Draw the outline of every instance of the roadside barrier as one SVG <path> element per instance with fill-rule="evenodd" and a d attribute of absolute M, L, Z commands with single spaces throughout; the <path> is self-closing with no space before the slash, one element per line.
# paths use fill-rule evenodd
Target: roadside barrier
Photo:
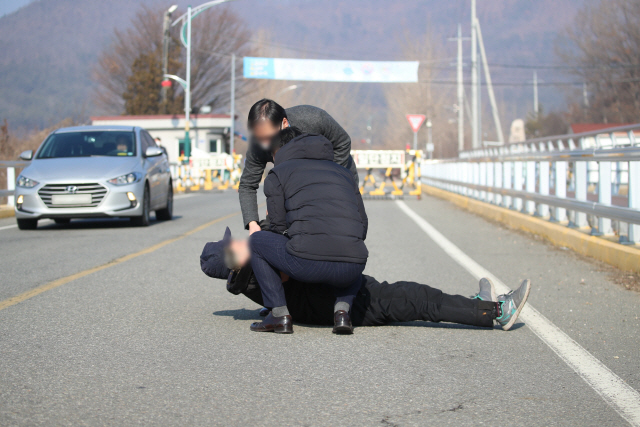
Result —
<path fill-rule="evenodd" d="M 355 150 L 350 153 L 354 159 L 357 169 L 366 169 L 366 174 L 360 188 L 361 194 L 366 197 L 391 199 L 404 197 L 405 195 L 421 197 L 422 189 L 419 177 L 421 176 L 420 167 L 422 160 L 422 150 Z M 373 173 L 374 169 L 385 169 L 385 173 L 378 185 Z M 399 170 L 399 185 L 394 175 L 394 170 Z"/>

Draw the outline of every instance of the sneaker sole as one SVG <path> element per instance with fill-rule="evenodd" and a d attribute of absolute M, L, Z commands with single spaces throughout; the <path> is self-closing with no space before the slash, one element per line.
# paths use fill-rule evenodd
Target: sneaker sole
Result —
<path fill-rule="evenodd" d="M 507 324 L 503 326 L 503 331 L 508 331 L 513 325 L 517 319 L 528 298 L 531 288 L 531 283 L 529 279 L 525 279 L 520 286 L 526 282 L 526 290 L 525 295 L 523 299 L 510 320 Z"/>
<path fill-rule="evenodd" d="M 518 317 L 524 306 L 529 298 L 529 292 L 531 292 L 531 280 L 525 278 L 520 285 L 521 286 L 526 282 L 527 289 L 522 300 L 516 311 L 511 318 L 507 324 L 502 327 L 503 330 L 508 331 L 518 319 Z"/>

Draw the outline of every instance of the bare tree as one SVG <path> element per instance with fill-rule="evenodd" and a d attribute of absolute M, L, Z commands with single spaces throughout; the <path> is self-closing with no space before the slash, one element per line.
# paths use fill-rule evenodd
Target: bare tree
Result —
<path fill-rule="evenodd" d="M 577 102 L 569 108 L 572 121 L 613 122 L 637 122 L 640 118 L 640 24 L 640 3 L 636 0 L 602 0 L 595 5 L 588 4 L 577 14 L 573 26 L 567 29 L 562 43 L 558 49 L 559 56 L 568 64 L 577 66 L 573 73 L 587 83 L 588 101 L 582 108 L 575 108 L 581 103 Z"/>
<path fill-rule="evenodd" d="M 434 36 L 428 32 L 421 37 L 411 37 L 408 33 L 399 45 L 405 46 L 402 55 L 405 60 L 420 60 L 419 83 L 386 84 L 384 92 L 388 110 L 386 132 L 387 146 L 391 148 L 402 149 L 413 140 L 413 133 L 404 116 L 409 113 L 418 114 L 425 114 L 432 123 L 432 135 L 435 148 L 434 157 L 448 157 L 455 156 L 457 152 L 457 128 L 453 121 L 454 115 L 452 108 L 455 95 L 453 86 L 435 86 L 432 81 L 436 79 L 445 71 L 453 74 L 454 69 L 449 67 L 450 59 L 444 55 L 444 49 Z M 427 130 L 423 124 L 419 134 L 419 148 L 425 149 Z"/>
<path fill-rule="evenodd" d="M 97 83 L 96 104 L 105 112 L 120 114 L 125 111 L 125 100 L 135 98 L 135 94 L 127 93 L 134 88 L 149 87 L 140 83 L 142 79 L 133 77 L 134 69 L 142 75 L 145 67 L 147 72 L 152 69 L 157 70 L 161 60 L 163 30 L 162 25 L 164 8 L 152 8 L 145 5 L 139 10 L 128 29 L 122 31 L 115 30 L 113 43 L 102 53 L 94 72 L 94 79 Z M 214 111 L 227 112 L 230 98 L 231 53 L 235 53 L 239 59 L 249 53 L 249 34 L 244 23 L 236 14 L 222 6 L 205 12 L 192 21 L 192 60 L 191 71 L 192 93 L 192 107 L 210 105 Z M 186 52 L 179 40 L 180 25 L 171 28 L 172 45 L 170 52 L 169 73 L 184 77 L 185 73 L 184 67 Z M 246 93 L 244 80 L 238 78 L 236 96 L 241 97 Z M 236 74 L 241 76 L 242 64 L 241 59 L 236 62 Z M 174 101 L 181 89 L 170 95 Z M 160 93 L 159 85 L 155 90 Z"/>

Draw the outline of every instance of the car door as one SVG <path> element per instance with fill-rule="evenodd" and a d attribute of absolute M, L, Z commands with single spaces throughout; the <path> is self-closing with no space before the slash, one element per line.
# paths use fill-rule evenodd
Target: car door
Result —
<path fill-rule="evenodd" d="M 155 156 L 153 157 L 145 157 L 144 164 L 147 174 L 149 184 L 151 208 L 154 209 L 157 207 L 162 206 L 166 197 L 166 191 L 162 183 L 163 172 L 162 165 L 164 156 Z M 142 153 L 144 155 L 148 147 L 156 147 L 156 144 L 152 137 L 145 131 L 141 131 Z"/>

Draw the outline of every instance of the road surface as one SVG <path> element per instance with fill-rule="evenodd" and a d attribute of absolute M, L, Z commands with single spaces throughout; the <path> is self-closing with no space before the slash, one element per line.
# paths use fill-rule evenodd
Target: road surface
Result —
<path fill-rule="evenodd" d="M 603 426 L 640 425 L 640 402 L 634 401 L 640 386 L 640 295 L 612 282 L 610 269 L 463 211 L 440 199 L 365 202 L 371 225 L 367 241 L 370 257 L 365 273 L 384 281 L 412 280 L 438 287 L 446 292 L 472 295 L 478 290 L 473 268 L 492 274 L 508 286 L 515 287 L 521 279 L 531 278 L 533 285 L 529 303 L 532 309 L 510 332 L 453 325 L 418 322 L 356 329 L 354 336 L 334 336 L 329 328 L 297 325 L 293 336 L 251 333 L 248 326 L 258 318 L 258 307 L 246 298 L 227 293 L 223 281 L 207 278 L 199 269 L 199 255 L 205 242 L 220 239 L 227 224 L 236 236 L 244 235 L 236 192 L 198 193 L 175 197 L 175 221 L 154 223 L 148 228 L 132 228 L 123 220 L 78 220 L 64 226 L 44 220 L 37 231 L 18 231 L 12 219 L 0 219 L 0 425 L 147 425 L 410 426 L 441 425 Z M 441 237 L 426 234 L 431 226 Z"/>

